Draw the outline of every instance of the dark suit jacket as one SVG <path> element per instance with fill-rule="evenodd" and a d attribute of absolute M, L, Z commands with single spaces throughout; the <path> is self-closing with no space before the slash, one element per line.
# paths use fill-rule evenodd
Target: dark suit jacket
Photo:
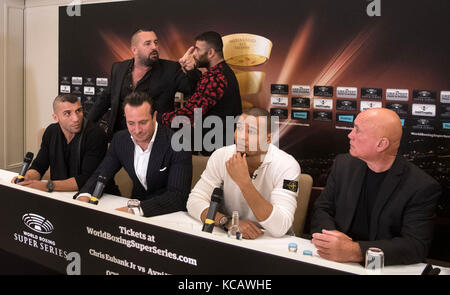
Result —
<path fill-rule="evenodd" d="M 433 226 L 437 202 L 441 192 L 441 187 L 435 180 L 417 167 L 398 155 L 382 184 L 375 203 L 370 222 L 369 233 L 370 241 L 358 241 L 364 258 L 368 247 L 374 247 L 382 249 L 385 255 L 385 265 L 400 264 L 409 264 L 421 262 L 426 257 L 432 240 Z M 365 162 L 348 154 L 337 156 L 325 188 L 315 203 L 311 226 L 311 233 L 321 232 L 322 229 L 333 230 L 335 229 L 344 233 L 349 231 L 354 217 L 366 172 L 368 168 Z"/>
<path fill-rule="evenodd" d="M 96 125 L 84 120 L 82 131 L 76 134 L 72 141 L 68 144 L 59 123 L 50 124 L 46 129 L 43 135 L 40 149 L 30 168 L 38 171 L 42 177 L 45 173 L 50 166 L 50 179 L 55 180 L 65 180 L 74 176 L 79 189 L 83 186 L 104 158 L 107 150 L 107 139 L 103 129 Z M 68 149 L 70 157 L 66 160 L 65 149 Z M 113 182 L 108 185 L 114 185 Z"/>
<path fill-rule="evenodd" d="M 150 86 L 149 93 L 154 101 L 154 107 L 160 114 L 174 110 L 174 97 L 176 92 L 181 92 L 189 96 L 195 88 L 196 83 L 200 77 L 201 73 L 195 70 L 188 72 L 187 76 L 181 69 L 179 63 L 163 59 L 159 59 L 159 61 L 152 65 L 150 77 Z M 129 68 L 133 62 L 133 59 L 115 63 L 112 66 L 109 84 L 107 88 L 97 100 L 92 108 L 89 112 L 88 117 L 89 121 L 97 122 L 111 107 L 111 112 L 107 122 L 109 127 L 108 130 L 109 139 L 117 130 L 113 130 L 117 119 L 119 108 L 121 108 L 121 91 L 124 78 Z"/>
<path fill-rule="evenodd" d="M 132 197 L 141 200 L 141 206 L 146 217 L 171 213 L 178 211 L 186 211 L 186 203 L 190 191 L 192 176 L 192 157 L 190 152 L 181 151 L 176 153 L 171 147 L 171 139 L 173 132 L 168 128 L 159 124 L 149 159 L 147 174 L 147 191 L 142 185 L 136 175 L 134 167 L 134 154 L 135 146 L 127 129 L 117 132 L 114 136 L 104 159 L 97 169 L 85 185 L 80 191 L 80 193 L 86 192 L 93 193 L 98 176 L 102 175 L 110 179 L 123 167 L 127 172 L 133 182 Z"/>

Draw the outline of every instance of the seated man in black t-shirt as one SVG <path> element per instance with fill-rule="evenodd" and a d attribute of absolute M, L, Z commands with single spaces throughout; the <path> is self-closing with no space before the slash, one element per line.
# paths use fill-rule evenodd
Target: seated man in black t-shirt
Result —
<path fill-rule="evenodd" d="M 341 262 L 363 262 L 367 249 L 373 247 L 381 249 L 385 255 L 385 265 L 419 263 L 426 257 L 432 240 L 433 224 L 437 202 L 441 192 L 441 187 L 435 180 L 417 167 L 397 154 L 402 134 L 401 120 L 395 112 L 382 108 L 363 111 L 355 119 L 353 131 L 348 135 L 350 141 L 350 153 L 337 156 L 327 181 L 327 185 L 315 203 L 311 224 L 312 242 L 318 250 L 317 254 L 324 258 Z"/>
<path fill-rule="evenodd" d="M 18 184 L 48 192 L 57 191 L 78 191 L 85 183 L 105 156 L 107 148 L 107 140 L 105 132 L 99 127 L 93 124 L 87 123 L 83 118 L 83 109 L 80 101 L 76 96 L 68 94 L 64 94 L 56 97 L 53 103 L 53 117 L 56 122 L 48 126 L 44 132 L 40 149 L 30 168 L 26 173 L 24 177 L 24 181 Z M 47 182 L 41 181 L 42 176 L 44 175 L 50 166 L 50 180 Z M 16 177 L 12 180 L 13 184 Z"/>

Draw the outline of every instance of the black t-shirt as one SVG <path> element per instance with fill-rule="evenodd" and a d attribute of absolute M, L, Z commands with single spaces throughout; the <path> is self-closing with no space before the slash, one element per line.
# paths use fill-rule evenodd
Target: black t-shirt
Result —
<path fill-rule="evenodd" d="M 43 176 L 50 166 L 50 178 L 53 180 L 64 180 L 74 176 L 79 189 L 82 187 L 103 159 L 106 153 L 107 147 L 107 138 L 105 132 L 99 127 L 91 123 L 89 123 L 85 126 L 82 137 L 80 132 L 68 143 L 58 123 L 53 123 L 47 127 L 43 135 L 40 149 L 30 168 L 39 172 Z"/>
<path fill-rule="evenodd" d="M 352 224 L 350 228 L 349 235 L 354 241 L 369 241 L 370 221 L 371 217 L 378 193 L 385 177 L 388 171 L 377 173 L 373 172 L 371 169 L 367 168 L 367 170 L 364 183 L 363 184 L 354 218 Z"/>

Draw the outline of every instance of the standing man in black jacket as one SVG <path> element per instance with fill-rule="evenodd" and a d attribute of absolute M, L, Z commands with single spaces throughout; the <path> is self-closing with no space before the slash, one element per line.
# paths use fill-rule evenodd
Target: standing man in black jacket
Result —
<path fill-rule="evenodd" d="M 169 112 L 174 110 L 174 99 L 175 93 L 179 91 L 187 95 L 191 94 L 200 75 L 199 71 L 190 71 L 185 74 L 182 70 L 179 63 L 159 58 L 159 41 L 155 31 L 148 29 L 139 29 L 132 35 L 131 42 L 131 50 L 134 58 L 125 61 L 114 63 L 112 67 L 109 86 L 103 94 L 97 100 L 87 116 L 90 121 L 96 122 L 111 108 L 110 116 L 107 120 L 108 126 L 108 138 L 111 139 L 115 132 L 126 128 L 126 124 L 122 107 L 123 99 L 132 92 L 146 92 L 151 96 L 154 102 L 154 109 L 160 113 Z"/>
<path fill-rule="evenodd" d="M 441 187 L 433 178 L 397 154 L 402 134 L 401 120 L 396 113 L 387 109 L 380 108 L 367 110 L 359 114 L 355 120 L 353 130 L 348 136 L 350 140 L 350 153 L 337 156 L 327 181 L 326 187 L 316 201 L 311 224 L 313 235 L 312 241 L 321 257 L 340 262 L 363 262 L 367 250 L 371 247 L 381 248 L 385 255 L 385 265 L 420 263 L 426 257 L 432 240 L 433 224 L 437 202 L 441 192 Z"/>
<path fill-rule="evenodd" d="M 192 158 L 190 152 L 182 151 L 175 152 L 171 146 L 171 138 L 174 132 L 165 126 L 157 123 L 156 118 L 157 114 L 152 105 L 151 98 L 145 93 L 137 93 L 133 92 L 124 99 L 124 111 L 128 130 L 121 130 L 115 134 L 105 157 L 103 161 L 98 168 L 80 191 L 77 200 L 88 202 L 93 192 L 99 175 L 111 179 L 123 166 L 133 182 L 132 196 L 133 208 L 139 209 L 135 212 L 126 207 L 117 209 L 124 211 L 148 217 L 186 210 L 186 203 L 190 191 L 192 176 Z"/>

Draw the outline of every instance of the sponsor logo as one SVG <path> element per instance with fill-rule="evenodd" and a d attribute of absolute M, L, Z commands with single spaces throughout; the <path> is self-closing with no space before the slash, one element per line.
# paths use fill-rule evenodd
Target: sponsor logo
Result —
<path fill-rule="evenodd" d="M 357 88 L 355 87 L 337 87 L 337 97 L 340 98 L 357 98 Z"/>
<path fill-rule="evenodd" d="M 408 101 L 409 97 L 409 90 L 407 89 L 386 89 L 386 100 L 404 101 Z"/>
<path fill-rule="evenodd" d="M 434 132 L 436 128 L 436 122 L 432 119 L 422 118 L 418 118 L 420 119 L 415 119 L 411 125 L 412 130 L 426 132 Z"/>
<path fill-rule="evenodd" d="M 314 109 L 318 109 L 331 110 L 333 109 L 333 100 L 331 99 L 327 99 L 315 98 L 313 104 L 314 102 Z"/>
<path fill-rule="evenodd" d="M 90 77 L 86 77 L 85 80 L 85 85 L 88 86 L 95 86 L 95 84 L 94 79 Z"/>
<path fill-rule="evenodd" d="M 296 97 L 292 97 L 292 107 L 301 108 L 310 108 L 310 98 Z"/>
<path fill-rule="evenodd" d="M 353 123 L 355 116 L 356 115 L 348 114 L 337 114 L 336 117 L 337 115 L 337 120 L 338 122 Z"/>
<path fill-rule="evenodd" d="M 356 101 L 348 100 L 337 100 L 336 105 L 336 109 L 339 110 L 352 111 L 356 111 L 357 107 L 357 105 Z"/>
<path fill-rule="evenodd" d="M 73 86 L 72 91 L 73 94 L 80 94 L 80 95 L 82 94 L 81 90 L 81 86 Z"/>
<path fill-rule="evenodd" d="M 60 84 L 62 84 L 69 85 L 70 83 L 70 78 L 67 76 L 63 76 L 62 75 Z"/>
<path fill-rule="evenodd" d="M 443 103 L 450 103 L 450 91 L 441 91 L 440 96 L 440 102 Z"/>
<path fill-rule="evenodd" d="M 332 114 L 331 112 L 327 112 L 315 111 L 313 114 L 313 120 L 322 121 L 332 121 Z"/>
<path fill-rule="evenodd" d="M 276 106 L 288 107 L 288 97 L 278 96 L 271 96 L 271 105 Z"/>
<path fill-rule="evenodd" d="M 309 96 L 310 94 L 310 86 L 308 85 L 292 85 L 292 94 L 298 95 Z"/>
<path fill-rule="evenodd" d="M 49 236 L 55 229 L 51 221 L 44 217 L 40 215 L 33 213 L 27 213 L 22 216 L 22 221 L 25 226 L 32 231 L 23 230 L 19 232 L 15 232 L 13 236 L 13 240 L 22 246 L 36 249 L 44 253 L 46 253 L 52 256 L 56 256 L 61 258 L 66 259 L 68 252 L 64 249 L 57 247 L 57 243 L 53 240 Z"/>
<path fill-rule="evenodd" d="M 83 78 L 81 77 L 72 77 L 72 85 L 82 85 L 83 83 Z"/>
<path fill-rule="evenodd" d="M 364 99 L 382 99 L 382 89 L 380 88 L 361 88 L 361 98 Z"/>
<path fill-rule="evenodd" d="M 280 120 L 281 119 L 287 119 L 288 117 L 288 111 L 287 109 L 273 108 L 271 109 L 270 110 L 270 115 L 273 116 L 278 116 Z"/>
<path fill-rule="evenodd" d="M 294 119 L 301 119 L 305 120 L 309 118 L 309 112 L 307 111 L 297 111 L 294 110 L 293 109 L 292 114 L 291 118 Z"/>
<path fill-rule="evenodd" d="M 32 230 L 39 233 L 44 234 L 49 234 L 53 232 L 54 228 L 52 223 L 46 218 L 36 214 L 32 213 L 27 213 L 22 216 L 22 220 L 27 227 Z"/>
<path fill-rule="evenodd" d="M 382 103 L 378 101 L 361 101 L 360 104 L 360 111 L 364 111 L 373 108 L 380 108 L 382 107 Z"/>
<path fill-rule="evenodd" d="M 108 85 L 108 79 L 106 78 L 96 78 L 96 85 L 99 86 L 107 87 Z"/>
<path fill-rule="evenodd" d="M 95 87 L 84 87 L 84 94 L 87 95 L 95 95 Z"/>
<path fill-rule="evenodd" d="M 417 102 L 421 102 L 434 103 L 436 102 L 436 93 L 432 91 L 424 90 L 413 90 L 413 100 Z"/>
<path fill-rule="evenodd" d="M 440 117 L 446 119 L 450 118 L 450 106 L 448 105 L 441 105 L 440 108 Z"/>
<path fill-rule="evenodd" d="M 426 104 L 413 104 L 412 107 L 412 114 L 415 116 L 420 116 L 435 117 L 436 115 L 436 105 Z"/>
<path fill-rule="evenodd" d="M 271 84 L 271 94 L 288 94 L 289 92 L 289 86 L 286 84 Z"/>
<path fill-rule="evenodd" d="M 60 85 L 60 93 L 71 93 L 71 86 L 67 85 Z"/>
<path fill-rule="evenodd" d="M 329 86 L 314 86 L 314 96 L 328 97 L 332 97 L 333 95 L 333 87 Z"/>

